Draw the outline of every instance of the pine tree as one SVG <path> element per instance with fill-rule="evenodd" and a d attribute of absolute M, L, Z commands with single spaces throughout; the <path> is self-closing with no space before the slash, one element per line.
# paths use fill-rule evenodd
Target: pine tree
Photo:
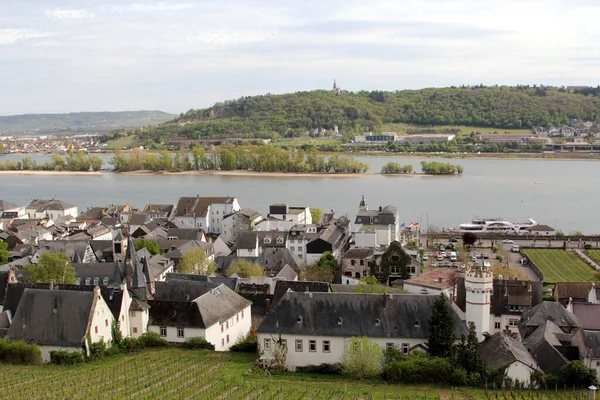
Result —
<path fill-rule="evenodd" d="M 459 364 L 469 373 L 479 373 L 483 372 L 484 368 L 483 360 L 479 351 L 479 343 L 475 325 L 471 320 L 468 324 L 469 331 L 468 336 L 461 335 L 461 341 L 457 348 L 457 355 Z"/>
<path fill-rule="evenodd" d="M 446 296 L 442 293 L 434 302 L 431 318 L 429 322 L 430 328 L 429 338 L 428 342 L 429 354 L 435 357 L 450 357 L 453 353 L 453 345 L 455 340 L 453 326 L 453 322 Z"/>

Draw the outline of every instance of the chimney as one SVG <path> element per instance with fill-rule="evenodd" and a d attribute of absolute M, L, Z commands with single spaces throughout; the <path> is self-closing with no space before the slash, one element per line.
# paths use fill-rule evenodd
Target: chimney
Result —
<path fill-rule="evenodd" d="M 271 301 L 270 299 L 266 299 L 265 302 L 265 306 L 266 314 L 269 314 L 271 307 Z"/>

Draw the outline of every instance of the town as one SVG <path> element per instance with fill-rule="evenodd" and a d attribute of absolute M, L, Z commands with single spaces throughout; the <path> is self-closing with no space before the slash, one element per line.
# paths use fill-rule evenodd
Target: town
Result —
<path fill-rule="evenodd" d="M 395 205 L 371 205 L 364 193 L 352 218 L 304 205 L 272 204 L 267 213 L 242 207 L 236 197 L 181 197 L 171 204 L 147 204 L 140 210 L 129 204 L 100 205 L 81 210 L 64 199 L 36 199 L 23 206 L 0 200 L 0 336 L 9 343 L 21 340 L 38 345 L 44 362 L 59 363 L 73 353 L 89 358 L 98 349 L 128 338 L 147 341 L 149 335 L 175 345 L 198 344 L 222 353 L 248 344 L 265 370 L 318 371 L 318 366 L 344 366 L 352 346 L 371 349 L 372 354 L 394 352 L 407 361 L 416 355 L 444 357 L 473 345 L 483 365 L 460 364 L 466 378 L 440 377 L 438 382 L 465 386 L 480 368 L 494 368 L 502 372 L 498 386 L 537 388 L 562 378 L 572 367 L 591 372 L 590 384 L 596 382 L 600 369 L 600 253 L 597 237 L 567 236 L 535 221 L 520 227 L 502 220 L 476 220 L 455 230 L 428 231 L 417 222 L 403 221 Z M 390 373 L 387 368 L 402 368 L 401 360 L 382 368 L 392 382 L 404 382 L 400 372 Z M 446 332 L 441 331 L 436 319 L 443 314 L 448 324 Z"/>

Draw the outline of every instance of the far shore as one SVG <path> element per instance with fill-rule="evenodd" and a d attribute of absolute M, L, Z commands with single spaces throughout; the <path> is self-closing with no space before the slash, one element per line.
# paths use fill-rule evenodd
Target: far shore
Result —
<path fill-rule="evenodd" d="M 0 175 L 96 175 L 94 176 L 100 175 L 104 172 L 102 171 L 60 171 L 38 170 L 1 170 Z"/>

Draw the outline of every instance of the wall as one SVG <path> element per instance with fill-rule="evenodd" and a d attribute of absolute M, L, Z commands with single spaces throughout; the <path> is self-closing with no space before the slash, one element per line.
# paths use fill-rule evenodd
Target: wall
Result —
<path fill-rule="evenodd" d="M 506 331 L 507 327 L 510 332 L 515 334 L 519 333 L 517 325 L 510 325 L 510 321 L 513 320 L 519 321 L 521 316 L 515 315 L 502 314 L 499 318 L 492 314 L 490 314 L 490 320 L 489 333 L 492 334 L 502 331 Z M 500 323 L 500 328 L 495 327 L 497 322 Z"/>
<path fill-rule="evenodd" d="M 377 240 L 377 244 L 380 246 L 389 246 L 392 240 L 392 225 L 389 225 L 387 230 L 382 230 L 384 229 L 376 230 Z M 394 233 L 394 237 L 396 236 Z"/>
<path fill-rule="evenodd" d="M 144 311 L 130 311 L 130 324 L 131 332 L 130 337 L 137 338 L 147 331 L 149 317 L 148 310 Z"/>
<path fill-rule="evenodd" d="M 404 290 L 410 293 L 415 294 L 425 294 L 421 291 L 426 288 L 428 295 L 435 295 L 439 296 L 442 292 L 446 294 L 446 296 L 450 297 L 452 293 L 452 288 L 441 290 L 443 289 L 421 286 L 422 285 L 412 284 L 405 281 L 403 287 Z"/>
<path fill-rule="evenodd" d="M 108 306 L 99 293 L 94 292 L 97 297 L 96 301 L 96 305 L 93 310 L 93 315 L 89 330 L 92 343 L 99 342 L 102 338 L 107 345 L 112 339 L 112 325 L 114 318 Z M 98 328 L 98 332 L 96 334 L 96 327 Z"/>
<path fill-rule="evenodd" d="M 595 370 L 599 378 L 600 378 L 600 358 L 591 358 L 587 357 L 589 358 L 585 358 L 584 363 L 587 367 L 592 369 Z"/>
<path fill-rule="evenodd" d="M 50 353 L 56 351 L 80 352 L 83 352 L 83 348 L 69 347 L 52 346 L 46 345 L 39 345 L 42 354 L 42 358 L 44 362 L 50 362 Z"/>
<path fill-rule="evenodd" d="M 358 231 L 353 234 L 356 248 L 373 248 L 377 247 L 377 232 L 364 232 Z"/>
<path fill-rule="evenodd" d="M 258 246 L 254 249 L 237 249 L 236 252 L 237 257 L 258 257 L 259 255 Z"/>
<path fill-rule="evenodd" d="M 295 335 L 289 335 L 283 334 L 281 338 L 287 340 L 287 345 L 288 349 L 287 358 L 288 368 L 293 371 L 297 366 L 318 365 L 324 363 L 330 364 L 339 362 L 344 352 L 346 344 L 351 341 L 352 337 L 338 337 Z M 392 343 L 400 350 L 403 343 L 408 343 L 410 348 L 419 344 L 424 344 L 428 339 L 382 338 L 370 338 L 371 341 L 377 343 L 384 349 L 387 343 Z M 265 339 L 278 340 L 279 336 L 263 333 L 258 333 L 259 353 L 265 351 L 264 347 Z M 297 352 L 295 348 L 295 340 L 303 340 L 303 352 Z M 316 340 L 316 352 L 309 352 L 309 340 Z M 323 352 L 323 341 L 330 341 L 330 353 Z M 268 354 L 268 350 L 264 353 Z"/>
<path fill-rule="evenodd" d="M 215 345 L 215 350 L 220 351 L 226 351 L 241 338 L 244 338 L 249 335 L 252 324 L 251 323 L 251 309 L 249 305 L 244 310 L 237 313 L 237 317 L 235 316 L 219 323 L 213 325 L 207 329 L 206 336 L 206 340 Z M 221 324 L 223 325 L 223 328 L 221 332 Z M 229 336 L 229 341 L 227 341 L 227 336 Z"/>
<path fill-rule="evenodd" d="M 197 227 L 195 228 L 200 228 L 206 230 L 208 230 L 207 222 L 207 218 L 205 217 L 195 216 L 197 217 L 189 216 L 181 216 L 174 218 L 175 221 L 185 225 L 192 228 Z"/>
<path fill-rule="evenodd" d="M 167 326 L 167 335 L 162 337 L 169 342 L 174 343 L 180 343 L 185 342 L 186 339 L 196 337 L 205 337 L 205 329 L 201 328 L 189 327 L 184 327 L 184 337 L 178 337 L 178 331 L 177 326 Z M 160 327 L 155 325 L 148 325 L 148 332 L 154 332 L 160 335 Z"/>
<path fill-rule="evenodd" d="M 536 370 L 518 361 L 514 361 L 506 370 L 506 376 L 514 381 L 518 380 L 528 386 L 530 381 L 531 374 Z"/>
<path fill-rule="evenodd" d="M 129 311 L 130 306 L 132 301 L 128 291 L 125 285 L 122 285 L 123 294 L 120 313 L 119 316 L 119 321 L 120 331 L 123 338 L 131 336 L 131 323 Z"/>

